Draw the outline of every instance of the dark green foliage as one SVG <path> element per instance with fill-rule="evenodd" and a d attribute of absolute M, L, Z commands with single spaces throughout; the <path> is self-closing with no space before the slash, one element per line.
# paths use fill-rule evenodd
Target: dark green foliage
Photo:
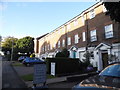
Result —
<path fill-rule="evenodd" d="M 13 56 L 13 60 L 16 60 L 18 55 L 17 52 L 18 54 L 17 50 L 16 43 L 18 39 L 13 37 L 10 37 L 10 36 L 6 38 L 5 39 L 2 43 L 2 50 L 5 54 L 6 57 L 9 61 L 11 58 L 11 54 L 12 48 L 13 46 L 13 51 L 14 49 L 12 56 Z M 8 51 L 9 53 L 10 54 L 7 53 Z"/>
<path fill-rule="evenodd" d="M 69 57 L 70 53 L 69 52 L 65 47 L 62 51 L 62 52 L 64 55 L 64 57 Z"/>
<path fill-rule="evenodd" d="M 29 55 L 34 52 L 34 41 L 33 40 L 35 39 L 29 36 L 26 37 L 22 38 L 17 41 L 17 47 L 18 47 L 20 52 L 23 53 L 27 53 L 27 55 Z"/>
<path fill-rule="evenodd" d="M 69 57 L 69 52 L 65 47 L 62 51 L 57 53 L 55 57 Z"/>
<path fill-rule="evenodd" d="M 23 53 L 27 53 L 27 56 L 31 56 L 29 55 L 34 52 L 34 43 L 33 38 L 29 36 L 19 39 L 12 37 L 8 36 L 10 37 L 5 38 L 5 39 L 2 43 L 2 51 L 5 52 L 6 57 L 10 60 L 11 56 L 12 46 L 13 44 L 13 53 L 12 57 L 13 55 L 13 60 L 17 60 L 19 56 L 18 53 L 18 52 Z M 7 52 L 10 52 L 8 56 L 7 53 Z"/>
<path fill-rule="evenodd" d="M 106 15 L 109 15 L 112 20 L 116 20 L 115 21 L 120 23 L 120 1 L 118 2 L 104 2 L 104 4 L 107 10 Z"/>
<path fill-rule="evenodd" d="M 2 43 L 1 47 L 2 45 L 2 51 L 6 52 L 4 53 L 7 54 L 7 51 L 11 52 L 12 48 L 12 42 L 14 46 L 13 47 L 13 48 L 17 48 L 15 46 L 18 39 L 13 37 L 9 37 L 11 36 L 7 37 L 6 37 Z"/>
<path fill-rule="evenodd" d="M 58 52 L 55 57 L 64 57 L 64 54 L 62 52 Z"/>
<path fill-rule="evenodd" d="M 88 52 L 88 51 L 82 56 L 86 59 L 83 59 L 83 67 L 85 67 L 85 68 L 89 66 L 90 65 L 90 61 L 91 53 Z"/>
<path fill-rule="evenodd" d="M 79 65 L 80 67 L 79 60 L 79 59 L 65 58 L 48 58 L 46 59 L 47 69 L 47 73 L 50 74 L 51 70 L 50 65 L 51 67 L 51 62 L 55 62 L 56 66 L 56 72 L 55 70 L 56 74 L 57 75 L 62 75 L 74 73 L 79 72 L 81 71 Z"/>

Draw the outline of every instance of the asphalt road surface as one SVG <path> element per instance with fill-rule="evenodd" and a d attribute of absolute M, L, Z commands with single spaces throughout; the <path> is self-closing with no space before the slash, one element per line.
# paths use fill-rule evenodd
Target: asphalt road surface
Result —
<path fill-rule="evenodd" d="M 27 88 L 27 86 L 25 84 L 20 78 L 16 72 L 11 65 L 11 62 L 9 61 L 2 61 L 2 89 L 7 88 Z"/>
<path fill-rule="evenodd" d="M 71 88 L 79 83 L 81 82 L 79 81 L 73 81 L 71 82 L 65 81 L 62 82 L 50 84 L 48 84 L 48 87 L 51 88 L 62 88 L 60 89 L 65 88 L 73 89 Z"/>

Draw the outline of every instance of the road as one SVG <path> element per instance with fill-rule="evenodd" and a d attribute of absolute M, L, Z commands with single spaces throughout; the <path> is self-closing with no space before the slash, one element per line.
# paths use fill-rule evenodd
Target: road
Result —
<path fill-rule="evenodd" d="M 66 81 L 57 83 L 49 84 L 48 83 L 48 87 L 51 88 L 62 88 L 60 89 L 64 88 L 66 88 L 73 89 L 71 88 L 79 83 L 81 82 L 79 81 L 73 81 L 71 82 Z"/>
<path fill-rule="evenodd" d="M 27 86 L 25 84 L 20 78 L 16 72 L 11 65 L 11 62 L 9 61 L 2 61 L 2 86 L 3 90 L 5 88 L 27 88 Z"/>

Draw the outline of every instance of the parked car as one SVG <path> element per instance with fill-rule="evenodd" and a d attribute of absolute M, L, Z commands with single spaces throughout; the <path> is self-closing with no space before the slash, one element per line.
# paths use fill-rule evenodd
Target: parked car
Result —
<path fill-rule="evenodd" d="M 21 62 L 28 56 L 20 56 L 18 59 L 19 62 Z"/>
<path fill-rule="evenodd" d="M 44 62 L 44 61 L 38 58 L 34 57 L 30 58 L 32 57 L 29 57 L 25 58 L 22 62 L 24 65 L 29 66 L 35 64 L 33 63 L 37 63 Z"/>
<path fill-rule="evenodd" d="M 116 63 L 110 65 L 100 72 L 99 74 L 92 77 L 88 77 L 90 78 L 84 80 L 80 83 L 72 88 L 74 89 L 72 90 L 76 90 L 77 89 L 78 90 L 78 88 L 92 88 L 101 89 L 99 88 L 104 89 L 113 89 L 117 90 L 120 89 L 120 62 Z"/>

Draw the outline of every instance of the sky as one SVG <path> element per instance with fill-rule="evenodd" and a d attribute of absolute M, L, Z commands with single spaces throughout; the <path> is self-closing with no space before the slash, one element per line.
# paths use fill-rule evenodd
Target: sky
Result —
<path fill-rule="evenodd" d="M 50 32 L 54 30 L 58 27 L 60 26 L 71 19 L 78 15 L 83 11 L 98 2 L 2 2 L 4 3 L 0 3 L 0 34 L 2 37 L 13 36 L 16 38 L 21 38 L 26 36 L 30 36 L 35 38 Z"/>

